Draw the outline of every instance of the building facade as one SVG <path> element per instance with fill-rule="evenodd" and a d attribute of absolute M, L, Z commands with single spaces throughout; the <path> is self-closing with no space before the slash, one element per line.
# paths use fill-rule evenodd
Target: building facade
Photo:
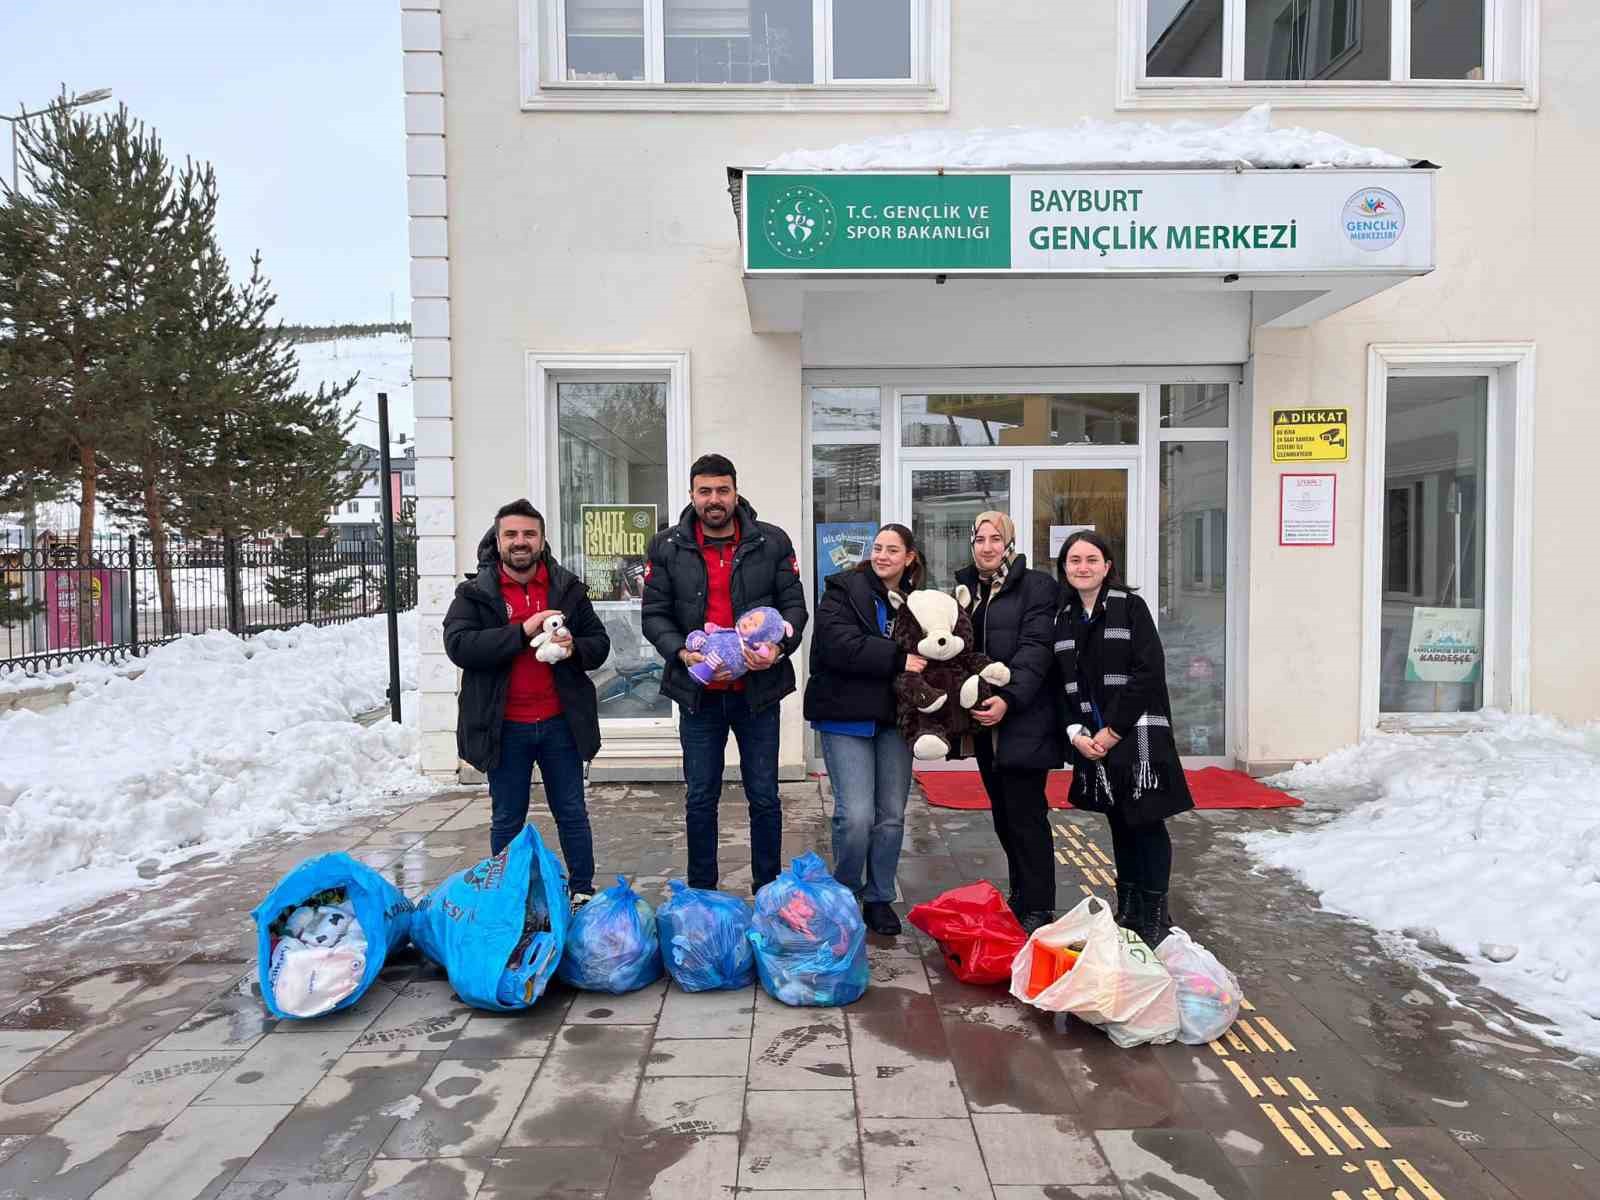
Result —
<path fill-rule="evenodd" d="M 329 512 L 326 520 L 327 528 L 339 547 L 356 549 L 378 545 L 382 539 L 382 494 L 379 484 L 382 468 L 381 455 L 378 449 L 360 443 L 350 446 L 349 464 L 344 473 L 347 478 L 357 482 L 358 491 Z M 391 450 L 390 466 L 391 496 L 395 520 L 404 521 L 407 507 L 415 497 L 415 456 L 410 446 L 393 446 Z"/>
<path fill-rule="evenodd" d="M 693 456 L 715 449 L 736 461 L 743 495 L 794 537 L 812 595 L 886 519 L 913 526 L 941 583 L 965 560 L 969 519 L 984 507 L 1009 510 L 1031 561 L 1045 566 L 1070 528 L 1092 525 L 1109 538 L 1160 620 L 1181 748 L 1196 761 L 1264 770 L 1330 751 L 1381 727 L 1457 728 L 1489 709 L 1600 717 L 1600 650 L 1574 602 L 1600 581 L 1592 536 L 1557 533 L 1588 496 L 1583 419 L 1596 348 L 1584 132 L 1600 114 L 1590 57 L 1600 12 L 1531 0 L 1124 0 L 1084 6 L 961 0 L 403 0 L 412 266 L 424 768 L 453 774 L 456 671 L 444 655 L 438 624 L 496 506 L 525 494 L 548 515 L 555 552 L 590 580 L 617 651 L 599 675 L 608 772 L 671 775 L 678 752 L 672 709 L 655 691 L 655 655 L 638 633 L 636 542 L 601 537 L 612 526 L 646 532 L 678 517 Z M 1320 158 L 1316 137 L 1300 137 L 1280 162 L 1261 113 L 1234 129 L 1260 153 L 1242 170 L 1221 137 L 1216 161 L 1165 156 L 1198 137 L 1175 121 L 1221 126 L 1265 102 L 1274 128 L 1300 126 L 1397 155 Z M 812 757 L 797 698 L 785 705 L 781 763 L 797 776 Z M 1080 135 L 964 135 L 961 131 L 1074 127 Z M 1166 129 L 1117 142 L 1116 121 L 1155 121 Z"/>

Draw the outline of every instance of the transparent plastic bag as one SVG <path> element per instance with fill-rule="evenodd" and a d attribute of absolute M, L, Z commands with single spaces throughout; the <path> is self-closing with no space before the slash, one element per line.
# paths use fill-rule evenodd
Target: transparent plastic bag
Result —
<path fill-rule="evenodd" d="M 750 986 L 755 977 L 754 949 L 747 936 L 753 920 L 750 906 L 737 897 L 712 890 L 691 888 L 678 879 L 669 882 L 671 896 L 657 909 L 657 928 L 664 965 L 678 986 L 686 991 L 727 990 Z"/>
<path fill-rule="evenodd" d="M 865 944 L 865 928 L 859 907 L 852 893 L 833 879 L 825 863 L 813 852 L 798 856 L 787 870 L 758 892 L 750 937 L 762 986 L 777 1000 L 793 1006 L 832 1006 L 852 1003 L 865 992 L 869 975 Z"/>
<path fill-rule="evenodd" d="M 1170 973 L 1176 986 L 1179 1027 L 1178 1040 L 1184 1044 L 1197 1045 L 1208 1043 L 1223 1035 L 1238 1016 L 1244 997 L 1236 976 L 1219 962 L 1214 955 L 1179 928 L 1174 928 L 1156 950 L 1157 957 Z"/>
<path fill-rule="evenodd" d="M 625 877 L 618 876 L 618 884 L 597 894 L 573 916 L 566 947 L 558 969 L 559 978 L 582 990 L 618 994 L 635 991 L 659 979 L 664 971 L 654 908 L 633 890 Z"/>

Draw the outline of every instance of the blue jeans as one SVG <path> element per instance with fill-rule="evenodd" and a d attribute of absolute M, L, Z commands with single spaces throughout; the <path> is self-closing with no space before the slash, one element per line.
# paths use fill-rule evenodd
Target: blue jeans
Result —
<path fill-rule="evenodd" d="M 759 712 L 752 712 L 743 692 L 706 691 L 696 713 L 680 706 L 680 734 L 686 790 L 686 825 L 688 845 L 688 886 L 712 890 L 718 885 L 718 814 L 727 739 L 730 729 L 738 745 L 742 783 L 749 803 L 751 856 L 754 889 L 759 889 L 779 875 L 782 845 L 782 815 L 778 787 L 779 705 L 775 704 Z"/>
<path fill-rule="evenodd" d="M 903 839 L 904 819 L 912 773 L 912 754 L 895 726 L 883 726 L 872 738 L 825 732 L 820 733 L 822 751 L 833 795 L 832 838 L 835 879 L 865 902 L 892 902 L 895 897 L 895 878 Z"/>
<path fill-rule="evenodd" d="M 565 716 L 534 723 L 503 722 L 499 763 L 487 772 L 492 804 L 491 827 L 491 854 L 497 854 L 520 834 L 527 820 L 534 765 L 538 766 L 551 813 L 556 823 L 562 852 L 569 874 L 569 887 L 573 893 L 592 892 L 594 870 L 592 836 L 584 795 L 583 761 Z"/>

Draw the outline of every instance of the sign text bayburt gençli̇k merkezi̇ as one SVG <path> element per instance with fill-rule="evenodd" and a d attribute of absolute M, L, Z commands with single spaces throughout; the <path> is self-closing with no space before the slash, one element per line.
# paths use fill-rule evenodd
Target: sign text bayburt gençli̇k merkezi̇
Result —
<path fill-rule="evenodd" d="M 1114 224 L 1038 225 L 1029 228 L 1027 239 L 1032 249 L 1098 251 L 1101 257 L 1115 251 L 1201 250 L 1285 250 L 1297 248 L 1298 228 L 1295 219 L 1283 224 L 1153 224 L 1131 220 Z M 1030 213 L 1137 213 L 1144 188 L 1112 189 L 1073 188 L 1069 189 L 1032 189 L 1029 193 Z"/>

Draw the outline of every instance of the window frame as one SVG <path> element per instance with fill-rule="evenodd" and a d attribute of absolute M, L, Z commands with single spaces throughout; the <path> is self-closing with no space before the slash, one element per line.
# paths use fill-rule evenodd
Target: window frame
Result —
<path fill-rule="evenodd" d="M 833 74 L 832 32 L 834 0 L 813 0 L 813 84 L 776 84 L 675 83 L 665 81 L 664 0 L 644 0 L 645 81 L 581 81 L 565 79 L 565 0 L 519 0 L 519 46 L 522 111 L 889 111 L 944 112 L 949 110 L 951 0 L 904 0 L 911 8 L 911 78 L 907 80 L 837 80 Z"/>
<path fill-rule="evenodd" d="M 1411 0 L 1391 0 L 1390 79 L 1361 81 L 1285 81 L 1244 79 L 1244 16 L 1247 0 L 1223 0 L 1223 70 L 1220 78 L 1147 77 L 1145 71 L 1148 0 L 1118 0 L 1118 110 L 1242 108 L 1265 102 L 1282 108 L 1442 108 L 1534 110 L 1538 108 L 1540 0 L 1485 0 L 1484 80 L 1411 79 Z"/>
<path fill-rule="evenodd" d="M 1533 516 L 1533 434 L 1536 355 L 1533 343 L 1399 343 L 1370 345 L 1368 359 L 1360 682 L 1360 732 L 1363 737 L 1380 730 L 1471 728 L 1481 723 L 1485 712 L 1496 709 L 1517 713 L 1531 712 L 1531 608 Z M 1382 608 L 1387 591 L 1383 569 L 1388 488 L 1386 461 L 1389 378 L 1407 376 L 1486 376 L 1488 383 L 1487 461 L 1484 476 L 1484 557 L 1477 580 L 1478 604 L 1484 615 L 1483 707 L 1466 713 L 1393 713 L 1380 710 Z"/>

